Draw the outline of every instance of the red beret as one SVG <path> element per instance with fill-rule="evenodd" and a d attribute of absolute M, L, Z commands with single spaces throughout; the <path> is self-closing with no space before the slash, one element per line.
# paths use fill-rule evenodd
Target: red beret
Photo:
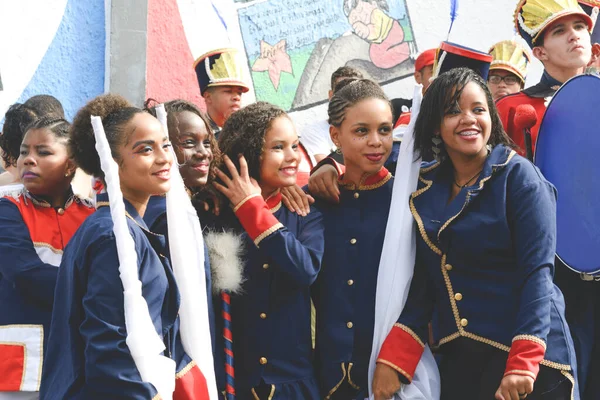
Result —
<path fill-rule="evenodd" d="M 434 63 L 437 49 L 430 49 L 421 53 L 417 58 L 415 62 L 415 71 L 420 72 L 424 67 L 435 64 Z"/>

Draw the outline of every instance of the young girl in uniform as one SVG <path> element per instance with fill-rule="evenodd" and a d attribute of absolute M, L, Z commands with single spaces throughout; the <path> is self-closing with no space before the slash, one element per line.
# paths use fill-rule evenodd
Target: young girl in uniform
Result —
<path fill-rule="evenodd" d="M 127 261 L 119 258 L 107 194 L 102 193 L 97 196 L 97 210 L 81 227 L 66 250 L 58 278 L 54 311 L 50 332 L 50 344 L 43 376 L 41 394 L 42 399 L 153 399 L 161 396 L 154 384 L 143 380 L 130 348 L 140 344 L 129 340 L 136 332 L 127 332 L 123 287 L 120 276 L 120 263 Z M 178 286 L 166 255 L 167 250 L 164 236 L 150 232 L 143 219 L 150 197 L 166 193 L 170 187 L 170 168 L 173 161 L 170 151 L 170 142 L 158 120 L 143 110 L 133 107 L 122 96 L 106 95 L 94 99 L 77 113 L 71 132 L 71 150 L 82 169 L 95 177 L 104 179 L 91 122 L 92 115 L 101 117 L 112 156 L 118 165 L 118 171 L 129 231 L 134 242 L 141 290 L 153 327 L 144 336 L 161 340 L 164 344 L 164 356 L 174 360 L 173 377 L 157 377 L 164 380 L 172 379 L 175 387 L 174 399 L 208 399 L 206 381 L 196 364 L 184 351 L 181 338 L 179 313 L 180 299 Z M 151 349 L 137 349 L 148 353 Z"/>
<path fill-rule="evenodd" d="M 76 168 L 67 148 L 69 125 L 63 118 L 46 117 L 35 121 L 25 131 L 20 147 L 20 154 L 16 160 L 16 173 L 25 186 L 19 193 L 0 199 L 0 286 L 0 330 L 1 334 L 0 357 L 0 399 L 32 399 L 38 397 L 43 357 L 47 342 L 58 270 L 64 249 L 77 229 L 94 210 L 92 203 L 72 195 L 71 183 Z"/>
<path fill-rule="evenodd" d="M 415 269 L 407 301 L 399 319 L 390 332 L 379 353 L 373 381 L 373 392 L 377 400 L 390 399 L 402 384 L 410 384 L 428 339 L 428 324 L 432 320 L 434 341 L 440 346 L 441 399 L 449 399 L 567 399 L 578 398 L 574 378 L 575 355 L 564 313 L 564 299 L 552 281 L 556 241 L 556 190 L 532 163 L 515 153 L 513 144 L 504 131 L 486 82 L 470 69 L 456 68 L 435 78 L 425 95 L 415 127 L 415 151 L 424 158 L 436 155 L 437 160 L 421 168 L 418 187 L 410 199 L 410 208 L 418 227 Z"/>
<path fill-rule="evenodd" d="M 241 294 L 231 296 L 231 318 L 233 329 L 233 347 L 237 399 L 277 399 L 294 400 L 317 399 L 319 395 L 313 368 L 310 317 L 310 285 L 314 282 L 320 268 L 323 249 L 323 227 L 321 214 L 314 209 L 306 216 L 301 216 L 282 207 L 280 189 L 295 184 L 300 158 L 297 135 L 293 123 L 283 110 L 269 103 L 258 102 L 232 114 L 226 122 L 220 135 L 219 146 L 224 156 L 224 172 L 216 171 L 221 183 L 215 183 L 216 188 L 229 200 L 233 213 L 225 206 L 213 227 L 232 229 L 242 235 L 245 251 L 245 261 Z"/>
<path fill-rule="evenodd" d="M 379 264 L 392 193 L 393 179 L 384 166 L 393 145 L 392 131 L 393 127 L 391 104 L 378 84 L 366 79 L 343 81 L 331 100 L 328 108 L 331 138 L 344 157 L 345 173 L 340 175 L 339 204 L 331 204 L 321 200 L 317 204 L 324 214 L 325 228 L 325 252 L 322 269 L 313 290 L 317 318 L 316 331 L 316 363 L 322 398 L 346 400 L 368 398 L 368 380 L 367 376 L 374 331 L 375 299 Z"/>

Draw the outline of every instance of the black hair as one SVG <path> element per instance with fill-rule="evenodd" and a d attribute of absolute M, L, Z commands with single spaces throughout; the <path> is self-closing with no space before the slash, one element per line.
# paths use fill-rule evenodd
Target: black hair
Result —
<path fill-rule="evenodd" d="M 194 104 L 188 101 L 180 99 L 176 99 L 164 103 L 165 110 L 167 113 L 167 121 L 169 128 L 169 132 L 171 132 L 171 127 L 178 124 L 177 114 L 184 112 L 190 112 L 200 117 L 206 127 L 213 157 L 209 167 L 209 173 L 208 184 L 214 180 L 216 173 L 216 169 L 220 163 L 221 159 L 221 155 L 216 138 L 211 128 L 207 118 L 201 110 Z M 148 98 L 144 104 L 144 109 L 152 115 L 156 117 L 156 107 L 159 103 L 154 99 Z M 172 138 L 169 139 L 173 142 Z"/>
<path fill-rule="evenodd" d="M 57 115 L 58 116 L 64 118 L 65 116 L 63 107 L 61 103 L 58 99 L 51 95 L 45 94 L 36 95 L 28 99 L 24 104 L 28 107 L 34 110 L 39 117 L 49 114 Z"/>
<path fill-rule="evenodd" d="M 464 89 L 468 83 L 474 82 L 484 91 L 491 120 L 491 133 L 488 143 L 493 147 L 502 144 L 512 148 L 516 147 L 504 130 L 491 93 L 485 81 L 479 74 L 468 68 L 454 68 L 442 74 L 435 78 L 425 93 L 421 105 L 419 114 L 415 124 L 415 138 L 414 149 L 416 154 L 426 160 L 431 160 L 434 156 L 432 149 L 432 139 L 439 130 L 445 116 L 448 111 L 458 106 L 459 99 Z"/>
<path fill-rule="evenodd" d="M 58 139 L 69 139 L 70 127 L 70 123 L 60 116 L 56 115 L 49 114 L 35 120 L 26 127 L 24 131 L 24 134 L 31 130 L 40 129 L 47 129 L 51 131 Z"/>
<path fill-rule="evenodd" d="M 104 178 L 104 173 L 101 168 L 99 156 L 95 148 L 95 138 L 91 122 L 91 116 L 99 116 L 102 120 L 103 125 L 113 158 L 118 161 L 120 160 L 117 150 L 120 144 L 127 143 L 128 136 L 123 129 L 127 123 L 131 121 L 135 115 L 147 112 L 139 108 L 133 106 L 122 96 L 111 94 L 106 94 L 94 98 L 78 111 L 71 126 L 69 146 L 71 154 L 77 165 L 87 173 L 98 178 Z"/>
<path fill-rule="evenodd" d="M 388 4 L 386 0 L 345 0 L 344 3 L 343 7 L 345 15 L 348 17 L 351 11 L 355 8 L 356 8 L 359 2 L 375 2 L 379 8 L 383 10 L 384 11 L 389 12 L 389 8 Z"/>
<path fill-rule="evenodd" d="M 336 90 L 336 86 L 342 81 L 336 83 L 337 80 L 341 78 L 347 79 L 348 78 L 357 78 L 362 79 L 363 75 L 360 71 L 354 68 L 346 66 L 342 66 L 337 69 L 331 76 L 331 90 L 334 91 Z"/>
<path fill-rule="evenodd" d="M 16 103 L 11 105 L 6 113 L 2 133 L 0 136 L 0 147 L 3 151 L 2 158 L 7 166 L 16 166 L 17 160 L 20 154 L 20 147 L 22 142 L 26 127 L 36 120 L 38 116 L 35 111 L 21 103 Z"/>
<path fill-rule="evenodd" d="M 279 117 L 284 116 L 289 118 L 286 112 L 278 106 L 265 102 L 259 101 L 243 108 L 235 112 L 227 119 L 219 136 L 218 145 L 223 155 L 227 155 L 239 170 L 239 162 L 238 155 L 242 154 L 246 159 L 248 166 L 249 176 L 259 181 L 260 177 L 260 169 L 261 157 L 264 149 L 265 137 L 266 133 L 270 128 L 274 120 Z"/>
<path fill-rule="evenodd" d="M 339 83 L 334 94 L 329 103 L 328 112 L 329 120 L 329 124 L 339 128 L 345 118 L 347 108 L 351 107 L 363 100 L 374 98 L 380 99 L 388 103 L 391 110 L 393 109 L 391 103 L 378 83 L 368 79 L 346 79 Z"/>

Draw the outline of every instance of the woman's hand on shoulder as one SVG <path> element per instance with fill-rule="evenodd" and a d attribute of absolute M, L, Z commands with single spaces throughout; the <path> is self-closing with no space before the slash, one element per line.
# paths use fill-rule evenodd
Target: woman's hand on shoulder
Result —
<path fill-rule="evenodd" d="M 388 400 L 393 398 L 396 392 L 400 391 L 401 383 L 398 374 L 399 373 L 388 365 L 377 363 L 373 378 L 372 391 L 375 400 Z"/>
<path fill-rule="evenodd" d="M 495 400 L 517 400 L 526 398 L 533 390 L 534 384 L 534 380 L 532 377 L 523 375 L 510 374 L 505 376 L 504 377 L 495 395 Z"/>
<path fill-rule="evenodd" d="M 318 168 L 309 178 L 308 186 L 310 193 L 319 198 L 332 203 L 339 203 L 339 198 L 340 194 L 338 180 L 338 174 L 336 168 L 331 165 L 325 164 Z"/>
<path fill-rule="evenodd" d="M 242 155 L 239 156 L 240 171 L 238 172 L 235 166 L 228 156 L 226 154 L 223 158 L 225 165 L 231 175 L 231 178 L 218 169 L 216 171 L 217 175 L 223 183 L 214 182 L 213 184 L 222 194 L 226 196 L 234 207 L 247 198 L 254 195 L 261 195 L 261 189 L 255 179 L 249 177 L 248 166 L 244 156 Z"/>
<path fill-rule="evenodd" d="M 284 204 L 289 210 L 298 214 L 298 215 L 305 216 L 309 214 L 310 210 L 310 205 L 315 202 L 314 198 L 310 195 L 306 194 L 297 184 L 292 186 L 281 188 L 282 200 Z"/>

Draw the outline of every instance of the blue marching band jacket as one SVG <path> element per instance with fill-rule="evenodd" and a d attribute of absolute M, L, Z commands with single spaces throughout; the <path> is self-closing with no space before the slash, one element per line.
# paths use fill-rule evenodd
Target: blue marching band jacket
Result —
<path fill-rule="evenodd" d="M 34 392 L 39 390 L 42 370 L 42 365 L 50 324 L 56 279 L 64 248 L 81 223 L 95 210 L 92 204 L 71 194 L 64 207 L 55 208 L 23 189 L 13 195 L 0 199 L 0 392 L 13 391 L 23 391 Z"/>
<path fill-rule="evenodd" d="M 319 202 L 318 206 L 323 212 L 325 224 L 325 251 L 322 269 L 313 290 L 317 318 L 316 329 L 316 363 L 322 398 L 328 399 L 345 382 L 357 390 L 364 399 L 368 394 L 368 370 L 373 340 L 375 317 L 375 302 L 378 270 L 392 194 L 393 179 L 387 169 L 383 168 L 376 174 L 369 177 L 357 187 L 340 186 L 340 203 L 335 205 Z"/>
<path fill-rule="evenodd" d="M 311 309 L 310 286 L 315 280 L 320 269 L 323 252 L 323 215 L 314 207 L 305 218 L 290 211 L 281 204 L 281 194 L 278 193 L 265 201 L 260 195 L 250 196 L 237 205 L 232 212 L 225 210 L 220 217 L 211 223 L 203 223 L 212 229 L 232 231 L 241 234 L 244 250 L 243 281 L 240 292 L 231 296 L 231 309 L 236 399 L 258 399 L 255 387 L 267 386 L 269 399 L 318 399 L 318 388 L 313 366 L 311 328 Z"/>
<path fill-rule="evenodd" d="M 441 346 L 462 336 L 508 352 L 505 374 L 527 375 L 535 379 L 541 365 L 558 370 L 574 384 L 575 360 L 573 345 L 565 319 L 563 295 L 553 283 L 556 236 L 556 191 L 533 164 L 503 145 L 498 145 L 491 152 L 475 185 L 462 189 L 452 201 L 446 204 L 453 177 L 449 162 L 434 162 L 421 169 L 418 188 L 410 197 L 410 207 L 418 227 L 417 262 L 407 301 L 404 310 L 383 345 L 377 360 L 394 368 L 405 383 L 410 383 L 428 338 L 428 323 L 432 320 L 434 340 Z"/>
<path fill-rule="evenodd" d="M 54 308 L 49 340 L 52 344 L 45 358 L 40 399 L 159 399 L 158 393 L 152 385 L 142 380 L 126 343 L 123 288 L 119 276 L 119 261 L 107 194 L 99 194 L 97 200 L 98 210 L 84 222 L 65 250 L 56 285 Z M 178 315 L 180 300 L 176 282 L 166 254 L 167 249 L 164 236 L 150 232 L 145 223 L 131 204 L 124 199 L 128 226 L 134 241 L 137 254 L 139 279 L 142 283 L 142 294 L 148 305 L 149 312 L 157 333 L 165 343 L 165 355 L 176 361 L 177 369 L 174 399 L 196 399 L 195 392 L 202 383 L 206 385 L 199 369 L 184 351 L 180 337 Z"/>

